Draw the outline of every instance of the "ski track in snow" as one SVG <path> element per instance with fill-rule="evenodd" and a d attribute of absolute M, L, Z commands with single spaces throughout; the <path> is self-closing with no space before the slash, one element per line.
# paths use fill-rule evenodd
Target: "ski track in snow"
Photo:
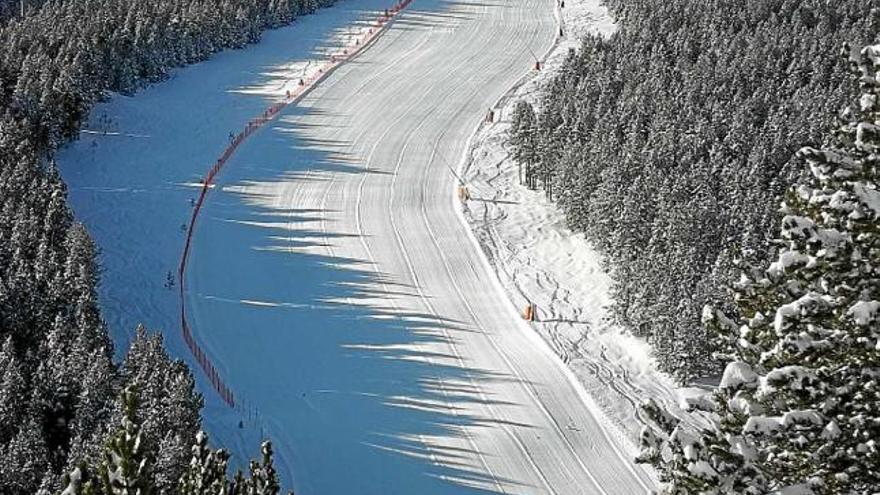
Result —
<path fill-rule="evenodd" d="M 450 170 L 465 153 L 471 132 L 486 110 L 529 70 L 532 52 L 543 53 L 553 44 L 557 26 L 550 0 L 513 0 L 497 4 L 417 0 L 367 51 L 340 67 L 296 105 L 242 144 L 219 178 L 199 221 L 188 270 L 188 311 L 193 333 L 246 407 L 235 411 L 224 407 L 201 374 L 196 375 L 206 398 L 205 422 L 214 442 L 242 457 L 256 455 L 258 438 L 269 435 L 275 443 L 283 483 L 301 493 L 492 493 L 621 494 L 646 493 L 653 480 L 630 460 L 631 446 L 608 429 L 604 417 L 571 372 L 517 315 L 451 198 L 457 181 Z M 170 351 L 191 361 L 177 329 L 175 291 L 163 288 L 166 271 L 174 271 L 198 178 L 226 144 L 228 133 L 259 113 L 307 68 L 346 41 L 350 24 L 374 17 L 385 1 L 350 0 L 266 35 L 262 43 L 176 72 L 173 78 L 130 98 L 117 96 L 95 109 L 92 130 L 58 155 L 73 205 L 103 248 L 104 284 L 101 291 L 105 314 L 122 349 L 138 321 L 163 330 Z M 564 285 L 542 275 L 541 284 L 562 301 L 576 298 Z M 124 194 L 136 188 L 149 194 Z"/>

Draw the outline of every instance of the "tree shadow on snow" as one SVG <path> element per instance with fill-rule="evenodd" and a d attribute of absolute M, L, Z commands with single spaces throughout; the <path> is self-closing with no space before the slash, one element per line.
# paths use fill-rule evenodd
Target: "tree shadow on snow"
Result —
<path fill-rule="evenodd" d="M 482 429 L 530 426 L 495 418 L 493 408 L 512 404 L 491 396 L 491 383 L 515 378 L 472 367 L 455 352 L 456 334 L 480 331 L 465 323 L 435 316 L 426 308 L 432 294 L 423 294 L 414 283 L 383 272 L 370 257 L 377 254 L 363 247 L 371 242 L 353 228 L 351 198 L 363 176 L 385 177 L 389 173 L 364 168 L 369 149 L 348 140 L 349 126 L 332 124 L 348 117 L 297 106 L 251 138 L 229 162 L 203 213 L 190 269 L 189 308 L 200 339 L 222 365 L 227 382 L 267 426 L 286 469 L 305 474 L 296 485 L 313 493 L 341 493 L 356 485 L 358 493 L 465 493 L 496 492 L 497 481 L 483 465 L 489 453 L 477 451 L 473 437 Z M 317 115 L 326 126 L 309 123 Z M 375 186 L 370 178 L 363 187 Z M 515 485 L 517 480 L 497 480 Z"/>

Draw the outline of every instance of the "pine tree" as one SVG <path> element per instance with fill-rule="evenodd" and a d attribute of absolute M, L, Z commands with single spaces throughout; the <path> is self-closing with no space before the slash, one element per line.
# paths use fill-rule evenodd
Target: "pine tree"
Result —
<path fill-rule="evenodd" d="M 643 434 L 643 461 L 655 464 L 668 484 L 668 493 L 762 494 L 786 490 L 817 494 L 868 493 L 880 486 L 880 448 L 875 440 L 880 437 L 880 281 L 880 181 L 880 126 L 880 44 L 862 49 L 856 65 L 863 93 L 858 105 L 843 114 L 847 120 L 824 149 L 804 148 L 796 154 L 809 170 L 809 177 L 791 191 L 784 203 L 778 259 L 762 273 L 746 272 L 735 288 L 737 323 L 710 309 L 705 312 L 705 321 L 721 334 L 736 332 L 732 351 L 734 360 L 727 365 L 716 396 L 716 428 L 696 435 L 669 421 L 655 408 L 645 409 L 658 427 Z"/>
<path fill-rule="evenodd" d="M 201 395 L 195 390 L 195 383 L 191 373 L 182 361 L 171 359 L 164 348 L 161 334 L 149 335 L 143 327 L 139 326 L 122 366 L 122 376 L 127 386 L 132 387 L 136 392 L 140 406 L 139 415 L 144 436 L 145 449 L 154 458 L 158 473 L 154 471 L 156 489 L 172 493 L 183 473 L 189 459 L 189 439 L 193 438 L 200 429 L 200 412 L 203 402 Z M 116 417 L 120 416 L 121 411 L 116 411 Z"/>
<path fill-rule="evenodd" d="M 196 442 L 192 447 L 192 457 L 186 471 L 179 482 L 179 495 L 228 495 L 230 491 L 230 483 L 226 476 L 229 455 L 223 449 L 212 451 L 208 446 L 208 436 L 201 430 L 196 436 Z"/>
<path fill-rule="evenodd" d="M 27 391 L 21 367 L 15 355 L 11 336 L 6 338 L 0 353 L 0 445 L 6 444 L 13 436 L 25 410 L 21 399 Z"/>
<path fill-rule="evenodd" d="M 22 423 L 12 440 L 0 450 L 0 485 L 7 494 L 31 494 L 37 490 L 44 476 L 50 469 L 49 461 L 50 452 L 43 437 L 42 426 L 36 417 L 31 417 Z"/>
<path fill-rule="evenodd" d="M 149 495 L 153 492 L 152 479 L 149 473 L 150 468 L 148 455 L 145 451 L 141 430 L 137 417 L 138 411 L 138 402 L 137 395 L 134 390 L 128 389 L 123 392 L 122 401 L 124 414 L 119 428 L 110 438 L 105 447 L 103 460 L 97 470 L 97 476 L 100 488 L 99 492 L 103 495 Z"/>
<path fill-rule="evenodd" d="M 249 480 L 246 479 L 243 474 L 239 469 L 234 476 L 230 484 L 230 495 L 249 495 Z"/>
<path fill-rule="evenodd" d="M 120 399 L 124 413 L 116 430 L 109 435 L 100 454 L 100 459 L 95 461 L 83 459 L 77 466 L 61 477 L 62 490 L 59 495 L 150 495 L 154 490 L 150 473 L 149 456 L 143 446 L 143 438 L 138 419 L 138 403 L 137 394 L 130 388 L 123 390 Z"/>
<path fill-rule="evenodd" d="M 103 439 L 101 435 L 105 430 L 110 418 L 114 393 L 114 385 L 117 375 L 117 371 L 111 361 L 107 358 L 102 350 L 95 350 L 92 355 L 89 366 L 82 380 L 81 387 L 76 404 L 75 415 L 70 428 L 71 432 L 71 443 L 68 458 L 68 470 L 72 470 L 87 459 L 94 458 L 99 454 Z"/>
<path fill-rule="evenodd" d="M 537 161 L 538 151 L 538 139 L 537 119 L 532 105 L 526 101 L 518 101 L 515 107 L 510 130 L 510 143 L 513 147 L 513 157 L 519 167 L 519 179 L 521 184 L 524 179 L 529 188 L 535 188 L 535 177 L 533 167 Z M 525 165 L 525 176 L 522 172 L 522 165 Z"/>
<path fill-rule="evenodd" d="M 231 481 L 226 474 L 230 456 L 224 449 L 212 450 L 208 445 L 208 436 L 200 430 L 195 436 L 195 442 L 191 447 L 191 456 L 187 464 L 172 467 L 181 469 L 182 473 L 172 490 L 164 491 L 157 488 L 152 472 L 159 467 L 145 446 L 149 443 L 141 426 L 142 407 L 138 401 L 138 393 L 130 387 L 123 390 L 120 401 L 124 412 L 116 430 L 110 433 L 97 460 L 85 458 L 61 477 L 60 484 L 62 488 L 60 495 L 149 495 L 153 493 L 165 493 L 181 495 L 278 495 L 280 489 L 277 473 L 274 467 L 273 453 L 270 441 L 262 443 L 262 461 L 250 461 L 250 477 L 246 479 L 239 470 Z"/>
<path fill-rule="evenodd" d="M 277 473 L 274 468 L 273 453 L 271 442 L 265 441 L 261 445 L 262 458 L 262 462 L 250 461 L 250 478 L 248 481 L 247 495 L 278 495 L 280 488 Z"/>
<path fill-rule="evenodd" d="M 85 465 L 81 465 L 62 477 L 62 483 L 63 489 L 59 495 L 99 495 L 92 480 L 89 480 L 88 471 Z"/>

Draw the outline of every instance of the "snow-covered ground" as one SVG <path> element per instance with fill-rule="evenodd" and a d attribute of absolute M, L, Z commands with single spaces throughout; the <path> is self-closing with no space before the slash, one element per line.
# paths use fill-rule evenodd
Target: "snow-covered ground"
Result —
<path fill-rule="evenodd" d="M 528 71 L 532 52 L 543 53 L 552 45 L 557 28 L 550 0 L 465 1 L 417 0 L 371 48 L 330 75 L 303 100 L 245 142 L 231 158 L 210 195 L 199 222 L 189 263 L 187 305 L 194 334 L 245 407 L 226 409 L 199 375 L 208 402 L 206 421 L 214 439 L 239 454 L 254 454 L 256 438 L 265 432 L 275 439 L 283 481 L 301 493 L 478 493 L 645 494 L 652 481 L 630 458 L 631 448 L 606 428 L 606 420 L 572 373 L 516 313 L 457 211 L 452 168 L 465 153 L 467 140 L 489 106 Z M 266 36 L 263 43 L 177 72 L 174 78 L 132 98 L 116 97 L 96 110 L 90 130 L 59 157 L 74 206 L 104 250 L 104 307 L 119 341 L 140 321 L 164 330 L 172 352 L 189 359 L 177 327 L 175 292 L 164 287 L 167 272 L 174 272 L 198 179 L 226 145 L 228 134 L 262 111 L 297 74 L 352 22 L 388 5 L 374 0 L 349 0 Z"/>
<path fill-rule="evenodd" d="M 532 191 L 519 183 L 516 163 L 511 159 L 506 141 L 514 105 L 524 99 L 539 108 L 540 91 L 559 69 L 568 51 L 579 46 L 579 38 L 588 33 L 610 36 L 616 25 L 601 0 L 568 0 L 560 11 L 563 25 L 562 36 L 546 56 L 543 71 L 533 71 L 499 101 L 494 124 L 484 123 L 475 136 L 466 158 L 462 175 L 472 198 L 463 208 L 464 214 L 509 296 L 517 307 L 524 308 L 530 301 L 537 306 L 537 321 L 531 324 L 574 372 L 590 395 L 620 430 L 635 444 L 642 425 L 637 406 L 651 397 L 681 417 L 685 417 L 678 405 L 681 399 L 702 392 L 696 389 L 679 389 L 670 377 L 658 371 L 647 343 L 608 321 L 606 307 L 610 302 L 610 279 L 601 266 L 600 257 L 583 235 L 567 229 L 563 213 L 540 191 Z"/>

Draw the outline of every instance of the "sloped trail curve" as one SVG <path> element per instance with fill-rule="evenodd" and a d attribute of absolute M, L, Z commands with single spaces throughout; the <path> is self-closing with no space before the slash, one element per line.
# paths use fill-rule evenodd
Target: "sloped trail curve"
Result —
<path fill-rule="evenodd" d="M 454 205 L 455 167 L 475 126 L 493 103 L 533 65 L 532 53 L 545 53 L 558 31 L 551 0 L 513 0 L 498 2 L 420 0 L 404 11 L 368 51 L 338 69 L 239 148 L 202 214 L 193 247 L 186 298 L 195 334 L 221 366 L 231 388 L 245 391 L 269 424 L 270 433 L 291 471 L 282 473 L 298 493 L 492 493 L 631 494 L 648 492 L 649 478 L 626 457 L 567 369 L 511 306 Z"/>

